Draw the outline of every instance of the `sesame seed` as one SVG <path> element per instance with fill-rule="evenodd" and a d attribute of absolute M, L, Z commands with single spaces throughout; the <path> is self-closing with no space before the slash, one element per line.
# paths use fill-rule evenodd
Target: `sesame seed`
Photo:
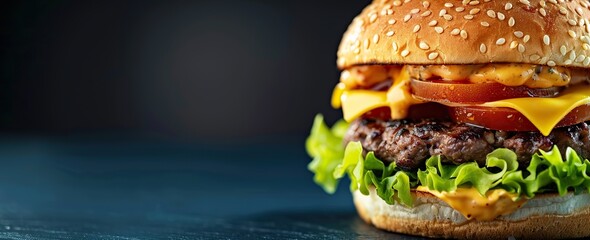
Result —
<path fill-rule="evenodd" d="M 512 9 L 513 6 L 512 3 L 506 3 L 505 6 L 505 10 L 507 11 L 511 9 Z"/>
<path fill-rule="evenodd" d="M 368 49 L 370 45 L 370 41 L 367 39 L 365 39 L 364 44 L 363 42 L 365 49 Z"/>
<path fill-rule="evenodd" d="M 379 35 L 377 34 L 376 33 L 373 37 L 373 41 L 376 45 L 379 41 Z"/>
<path fill-rule="evenodd" d="M 589 50 L 590 49 L 590 45 L 586 43 L 585 42 L 582 46 L 584 50 Z"/>
<path fill-rule="evenodd" d="M 587 56 L 583 62 L 583 64 L 584 66 L 588 66 L 590 63 L 590 57 Z"/>
<path fill-rule="evenodd" d="M 496 15 L 495 11 L 491 10 L 489 10 L 486 12 L 489 17 L 491 18 L 495 18 L 496 16 Z"/>
<path fill-rule="evenodd" d="M 501 19 L 501 21 L 505 19 L 505 15 L 503 13 L 499 12 L 497 12 L 497 16 L 500 21 Z"/>
<path fill-rule="evenodd" d="M 546 10 L 544 8 L 540 8 L 539 11 L 540 14 L 544 17 L 547 15 Z"/>
<path fill-rule="evenodd" d="M 461 30 L 460 32 L 460 36 L 464 39 L 467 39 L 468 38 L 468 34 L 465 30 Z"/>
<path fill-rule="evenodd" d="M 369 21 L 370 23 L 374 23 L 376 20 L 378 16 L 377 14 L 371 14 L 369 17 Z"/>
<path fill-rule="evenodd" d="M 426 42 L 422 41 L 419 43 L 419 48 L 424 50 L 428 50 L 430 48 L 428 44 Z"/>
<path fill-rule="evenodd" d="M 474 15 L 473 15 L 467 14 L 469 15 L 464 15 L 463 18 L 469 20 L 473 19 L 474 17 Z"/>
<path fill-rule="evenodd" d="M 568 35 L 569 33 L 570 37 L 575 38 L 577 37 L 577 34 L 572 30 L 568 30 Z"/>
<path fill-rule="evenodd" d="M 523 39 L 523 42 L 526 43 L 530 40 L 530 35 L 525 35 Z"/>
<path fill-rule="evenodd" d="M 458 12 L 462 12 L 466 9 L 463 7 L 458 7 L 454 9 L 456 10 L 454 11 Z"/>
<path fill-rule="evenodd" d="M 449 21 L 453 19 L 454 18 L 450 15 L 449 14 L 445 14 L 443 17 L 445 20 Z"/>
<path fill-rule="evenodd" d="M 568 25 L 569 24 L 572 26 L 576 26 L 577 25 L 577 21 L 573 19 L 569 19 L 568 21 Z"/>
<path fill-rule="evenodd" d="M 500 38 L 496 41 L 496 45 L 501 45 L 505 44 L 506 41 L 505 38 Z"/>
<path fill-rule="evenodd" d="M 440 34 L 444 32 L 444 29 L 441 27 L 438 26 L 434 28 L 435 31 Z"/>
<path fill-rule="evenodd" d="M 572 60 L 568 59 L 563 62 L 563 63 L 567 65 L 571 64 L 574 62 Z"/>
<path fill-rule="evenodd" d="M 395 32 L 393 31 L 388 31 L 386 34 L 386 36 L 390 36 L 389 37 L 393 36 Z"/>
<path fill-rule="evenodd" d="M 484 21 L 483 21 L 479 23 L 482 25 L 480 26 L 489 27 L 490 26 L 488 22 Z"/>
<path fill-rule="evenodd" d="M 408 56 L 410 53 L 410 51 L 406 49 L 401 52 L 401 56 L 404 57 Z"/>
<path fill-rule="evenodd" d="M 432 53 L 428 54 L 428 58 L 429 60 L 433 60 L 435 59 L 439 56 L 438 52 L 430 52 Z"/>
<path fill-rule="evenodd" d="M 575 9 L 575 10 L 578 15 L 582 16 L 583 15 L 582 8 L 578 7 Z"/>
<path fill-rule="evenodd" d="M 569 54 L 568 58 L 573 61 L 574 59 L 575 61 L 576 55 L 576 54 L 574 50 L 571 50 Z"/>
<path fill-rule="evenodd" d="M 518 51 L 522 53 L 526 50 L 525 49 L 524 45 L 520 44 L 518 44 Z"/>
<path fill-rule="evenodd" d="M 567 10 L 565 8 L 560 6 L 559 12 L 563 15 L 567 15 Z"/>
<path fill-rule="evenodd" d="M 508 25 L 511 27 L 515 25 L 515 21 L 513 17 L 510 17 L 508 21 Z"/>
<path fill-rule="evenodd" d="M 392 25 L 396 23 L 396 20 L 394 19 L 390 19 L 388 22 L 388 24 Z"/>
<path fill-rule="evenodd" d="M 415 33 L 419 31 L 421 27 L 420 25 L 415 25 L 413 29 L 414 34 Z"/>
<path fill-rule="evenodd" d="M 437 25 L 438 24 L 437 20 L 433 20 L 427 24 L 429 25 L 427 26 L 431 26 L 432 27 Z"/>
<path fill-rule="evenodd" d="M 470 10 L 469 13 L 470 14 L 474 15 L 480 12 L 480 9 L 478 8 L 474 8 Z"/>
<path fill-rule="evenodd" d="M 472 1 L 468 3 L 470 4 L 468 5 L 474 6 L 479 4 L 481 2 L 477 1 Z"/>
<path fill-rule="evenodd" d="M 513 34 L 518 38 L 522 38 L 524 35 L 522 31 L 515 31 Z"/>
<path fill-rule="evenodd" d="M 398 51 L 398 47 L 397 43 L 393 42 L 392 45 L 392 49 L 395 53 L 396 52 Z"/>
<path fill-rule="evenodd" d="M 454 5 L 451 3 L 448 2 L 443 5 L 448 8 L 452 8 Z"/>
<path fill-rule="evenodd" d="M 482 43 L 482 45 L 481 43 L 479 49 L 481 53 L 485 53 L 487 50 L 487 49 L 486 45 Z"/>
<path fill-rule="evenodd" d="M 517 47 L 518 43 L 519 42 L 513 41 L 510 43 L 510 48 L 513 49 Z"/>
<path fill-rule="evenodd" d="M 567 50 L 565 46 L 566 45 L 561 45 L 560 50 L 560 54 L 561 52 L 562 56 L 565 56 L 567 51 Z"/>
<path fill-rule="evenodd" d="M 360 53 L 360 49 L 358 48 L 357 48 L 352 51 L 356 54 L 359 54 Z"/>
<path fill-rule="evenodd" d="M 456 28 L 454 29 L 449 33 L 454 36 L 461 34 L 460 33 L 460 29 Z"/>
<path fill-rule="evenodd" d="M 386 12 L 387 15 L 391 15 L 395 12 L 391 9 L 388 9 Z"/>
<path fill-rule="evenodd" d="M 550 43 L 550 37 L 548 35 L 544 35 L 543 38 L 543 42 L 545 45 L 549 45 Z"/>
<path fill-rule="evenodd" d="M 536 61 L 540 59 L 540 56 L 535 54 L 532 55 L 528 58 L 532 61 Z"/>
<path fill-rule="evenodd" d="M 468 3 L 472 0 L 462 0 L 462 4 L 465 5 L 470 4 Z"/>
<path fill-rule="evenodd" d="M 410 13 L 415 14 L 419 13 L 420 11 L 420 9 L 416 8 L 414 10 L 413 8 L 410 12 Z"/>
<path fill-rule="evenodd" d="M 409 13 L 408 15 L 405 15 L 404 20 L 404 22 L 408 22 L 411 18 L 412 17 Z"/>
<path fill-rule="evenodd" d="M 356 39 L 358 40 L 354 41 L 354 43 L 350 46 L 356 47 L 360 47 L 361 43 L 360 40 Z"/>
<path fill-rule="evenodd" d="M 431 4 L 427 1 L 423 1 L 422 4 L 424 8 L 428 8 L 430 5 Z"/>
<path fill-rule="evenodd" d="M 556 63 L 553 61 L 551 60 L 547 62 L 547 65 L 551 67 L 556 66 Z"/>
<path fill-rule="evenodd" d="M 428 10 L 424 12 L 421 14 L 421 16 L 426 17 L 430 15 L 431 15 L 432 11 Z"/>
<path fill-rule="evenodd" d="M 550 3 L 557 4 L 557 1 L 555 0 L 548 0 Z"/>
<path fill-rule="evenodd" d="M 398 0 L 397 0 L 393 2 L 393 5 L 396 6 L 401 6 L 402 2 Z"/>
<path fill-rule="evenodd" d="M 444 16 L 447 12 L 446 9 L 442 9 L 441 11 L 440 9 L 439 16 L 440 17 Z"/>
<path fill-rule="evenodd" d="M 585 55 L 581 54 L 579 55 L 578 56 L 575 61 L 576 62 L 581 62 L 587 57 Z"/>
<path fill-rule="evenodd" d="M 540 3 L 540 4 L 543 8 L 547 7 L 546 2 L 543 0 L 541 0 Z"/>
<path fill-rule="evenodd" d="M 521 0 L 519 1 L 523 4 L 530 5 L 530 2 L 527 0 Z"/>
<path fill-rule="evenodd" d="M 581 37 L 580 35 L 580 39 L 582 42 L 589 43 L 590 43 L 590 37 L 582 35 Z"/>

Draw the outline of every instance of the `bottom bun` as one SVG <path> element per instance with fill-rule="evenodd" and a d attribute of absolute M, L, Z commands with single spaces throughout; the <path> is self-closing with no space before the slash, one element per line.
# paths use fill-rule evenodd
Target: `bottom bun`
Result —
<path fill-rule="evenodd" d="M 410 208 L 399 204 L 389 205 L 378 196 L 372 188 L 369 195 L 364 195 L 357 191 L 353 193 L 354 202 L 358 212 L 363 220 L 381 229 L 400 233 L 430 237 L 484 239 L 531 238 L 536 239 L 559 238 L 574 238 L 590 236 L 590 195 L 586 193 L 577 195 L 571 193 L 561 196 L 554 194 L 538 194 L 535 198 L 531 199 L 515 212 L 508 215 L 499 217 L 492 221 L 482 221 L 468 220 L 457 211 L 435 196 L 424 192 L 412 192 L 414 200 L 414 206 Z"/>

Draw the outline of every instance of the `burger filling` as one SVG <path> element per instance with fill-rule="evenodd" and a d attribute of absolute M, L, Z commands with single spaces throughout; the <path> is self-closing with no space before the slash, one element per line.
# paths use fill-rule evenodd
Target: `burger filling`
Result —
<path fill-rule="evenodd" d="M 570 126 L 554 129 L 549 136 L 544 136 L 538 132 L 523 132 L 492 130 L 449 121 L 438 121 L 431 119 L 409 120 L 384 120 L 372 118 L 362 118 L 352 122 L 344 138 L 345 144 L 352 142 L 360 142 L 365 152 L 373 152 L 375 156 L 386 164 L 393 163 L 400 168 L 406 170 L 416 170 L 423 166 L 428 158 L 439 155 L 443 163 L 459 165 L 468 162 L 476 162 L 481 166 L 485 165 L 486 156 L 497 148 L 504 148 L 509 149 L 515 153 L 520 167 L 524 169 L 530 163 L 532 156 L 540 150 L 549 151 L 555 145 L 564 155 L 568 146 L 576 151 L 582 158 L 586 159 L 590 158 L 590 128 L 585 122 Z"/>
<path fill-rule="evenodd" d="M 482 196 L 500 192 L 513 200 L 513 209 L 520 207 L 525 200 L 543 192 L 557 192 L 562 195 L 570 191 L 590 191 L 590 149 L 590 90 L 586 70 L 525 64 L 484 64 L 480 65 L 414 65 L 400 66 L 390 65 L 356 66 L 342 72 L 341 80 L 334 92 L 332 102 L 333 107 L 342 107 L 346 122 L 340 121 L 330 128 L 325 125 L 321 116 L 316 117 L 311 134 L 306 143 L 307 150 L 314 159 L 308 166 L 315 174 L 314 180 L 328 192 L 334 192 L 339 179 L 348 174 L 351 180 L 351 190 L 358 190 L 364 194 L 369 194 L 369 188 L 375 188 L 378 195 L 386 202 L 392 204 L 398 202 L 408 206 L 413 204 L 410 191 L 429 191 L 444 200 L 460 189 L 474 189 Z M 482 220 L 493 220 L 495 216 L 485 216 Z M 468 220 L 472 213 L 462 212 Z M 482 208 L 494 203 L 485 202 Z M 509 214 L 505 211 L 497 214 Z"/>

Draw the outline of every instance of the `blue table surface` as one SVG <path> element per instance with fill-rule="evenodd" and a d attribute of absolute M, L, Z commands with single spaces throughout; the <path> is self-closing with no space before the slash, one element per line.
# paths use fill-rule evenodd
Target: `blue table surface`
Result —
<path fill-rule="evenodd" d="M 0 238 L 7 239 L 375 239 L 381 238 L 414 239 L 413 237 L 384 232 L 367 225 L 357 217 L 346 182 L 342 183 L 337 194 L 328 195 L 312 182 L 312 174 L 305 168 L 310 159 L 305 152 L 302 139 L 278 140 L 262 140 L 244 143 L 218 145 L 115 138 L 99 138 L 17 137 L 0 137 Z"/>

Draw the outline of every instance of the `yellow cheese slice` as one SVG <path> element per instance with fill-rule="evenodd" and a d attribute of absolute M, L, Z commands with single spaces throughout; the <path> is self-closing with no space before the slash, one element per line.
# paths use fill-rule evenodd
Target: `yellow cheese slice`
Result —
<path fill-rule="evenodd" d="M 521 113 L 536 126 L 539 131 L 545 136 L 549 135 L 552 129 L 570 112 L 576 107 L 590 103 L 590 86 L 584 84 L 572 87 L 566 90 L 557 97 L 551 98 L 518 98 L 495 101 L 482 104 L 481 106 L 488 107 L 505 107 L 514 109 Z"/>
<path fill-rule="evenodd" d="M 556 97 L 550 98 L 518 98 L 501 100 L 482 104 L 474 106 L 491 107 L 505 107 L 514 109 L 518 111 L 531 121 L 543 135 L 547 136 L 556 125 L 570 112 L 575 108 L 582 105 L 590 104 L 590 86 L 585 84 L 580 85 L 569 88 Z M 389 106 L 393 112 L 400 112 L 400 109 L 407 109 L 409 107 L 408 103 L 416 103 L 413 99 L 405 99 L 408 101 L 400 101 L 392 102 L 391 98 L 388 100 L 386 92 L 378 92 L 367 90 L 342 90 L 339 93 L 345 120 L 349 122 L 360 116 L 366 112 L 379 107 Z M 406 116 L 397 115 L 393 119 L 400 119 Z M 412 96 L 408 94 L 407 98 Z"/>
<path fill-rule="evenodd" d="M 389 105 L 386 92 L 379 92 L 367 90 L 343 90 L 340 99 L 341 100 L 344 119 L 349 122 L 359 117 L 363 114 L 369 111 L 380 107 L 384 107 Z"/>

